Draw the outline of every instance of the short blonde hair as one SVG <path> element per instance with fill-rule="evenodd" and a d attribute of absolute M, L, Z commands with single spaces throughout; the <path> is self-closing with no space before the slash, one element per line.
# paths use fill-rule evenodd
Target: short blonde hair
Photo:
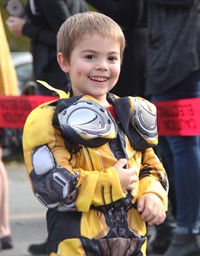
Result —
<path fill-rule="evenodd" d="M 121 59 L 123 58 L 123 54 L 125 46 L 125 38 L 122 30 L 120 26 L 113 20 L 109 17 L 101 13 L 89 11 L 87 12 L 79 13 L 72 16 L 65 21 L 60 28 L 57 37 L 57 52 L 62 52 L 63 56 L 70 60 L 71 54 L 77 42 L 86 34 L 91 34 L 91 35 L 96 33 L 104 37 L 109 37 L 115 40 L 120 43 L 120 51 Z"/>

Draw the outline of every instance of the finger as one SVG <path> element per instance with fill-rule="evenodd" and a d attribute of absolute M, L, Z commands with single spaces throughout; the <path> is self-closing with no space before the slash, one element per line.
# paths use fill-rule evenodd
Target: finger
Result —
<path fill-rule="evenodd" d="M 11 17 L 10 16 L 7 20 L 8 23 L 12 23 L 13 22 L 13 18 Z"/>
<path fill-rule="evenodd" d="M 143 211 L 145 202 L 144 203 L 144 198 L 140 198 L 138 202 L 137 207 L 138 212 L 142 212 Z"/>
<path fill-rule="evenodd" d="M 155 223 L 154 222 L 154 221 L 158 221 L 159 217 L 154 215 L 155 214 L 148 213 L 150 214 L 143 215 L 143 218 L 142 218 L 146 223 L 147 221 L 150 225 Z"/>
<path fill-rule="evenodd" d="M 164 211 L 160 210 L 162 211 L 160 211 L 150 219 L 147 221 L 149 225 L 158 225 L 162 223 L 165 219 L 166 215 Z"/>

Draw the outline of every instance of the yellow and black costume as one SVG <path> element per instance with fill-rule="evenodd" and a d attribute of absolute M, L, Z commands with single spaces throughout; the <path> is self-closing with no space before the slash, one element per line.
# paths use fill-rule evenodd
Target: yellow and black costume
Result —
<path fill-rule="evenodd" d="M 27 120 L 24 128 L 23 141 L 25 161 L 35 196 L 48 208 L 47 214 L 48 236 L 48 252 L 51 256 L 55 255 L 70 256 L 105 256 L 109 255 L 118 256 L 125 256 L 132 255 L 139 256 L 145 255 L 146 239 L 146 229 L 145 225 L 136 209 L 137 200 L 145 193 L 150 192 L 158 194 L 167 209 L 167 190 L 168 184 L 166 174 L 161 163 L 155 155 L 152 146 L 157 143 L 156 122 L 155 110 L 153 105 L 144 99 L 132 97 L 119 98 L 109 93 L 107 97 L 116 112 L 117 120 L 96 100 L 90 96 L 65 98 L 43 104 L 32 111 Z M 138 171 L 139 181 L 135 183 L 134 190 L 125 195 L 122 190 L 118 176 L 113 166 L 119 158 L 128 158 L 128 166 L 134 166 Z"/>

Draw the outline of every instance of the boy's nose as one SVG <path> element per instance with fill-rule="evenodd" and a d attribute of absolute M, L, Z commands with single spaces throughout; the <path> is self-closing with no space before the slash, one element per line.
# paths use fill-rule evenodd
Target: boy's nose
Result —
<path fill-rule="evenodd" d="M 99 60 L 96 66 L 96 69 L 101 70 L 108 70 L 108 65 L 106 60 Z"/>

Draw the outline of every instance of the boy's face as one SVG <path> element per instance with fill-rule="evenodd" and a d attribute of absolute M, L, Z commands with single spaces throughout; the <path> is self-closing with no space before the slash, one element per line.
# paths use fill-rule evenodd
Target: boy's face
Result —
<path fill-rule="evenodd" d="M 73 93 L 75 96 L 80 95 L 90 95 L 94 97 L 98 100 L 105 105 L 107 104 L 106 99 L 106 93 L 112 89 L 115 85 L 119 77 L 121 65 L 120 50 L 120 43 L 115 41 L 111 38 L 101 36 L 97 34 L 89 35 L 91 34 L 85 34 L 79 42 L 76 43 L 75 47 L 72 51 L 70 61 L 63 58 L 62 54 L 58 55 L 58 61 L 61 67 L 64 72 L 69 73 L 72 85 Z"/>

